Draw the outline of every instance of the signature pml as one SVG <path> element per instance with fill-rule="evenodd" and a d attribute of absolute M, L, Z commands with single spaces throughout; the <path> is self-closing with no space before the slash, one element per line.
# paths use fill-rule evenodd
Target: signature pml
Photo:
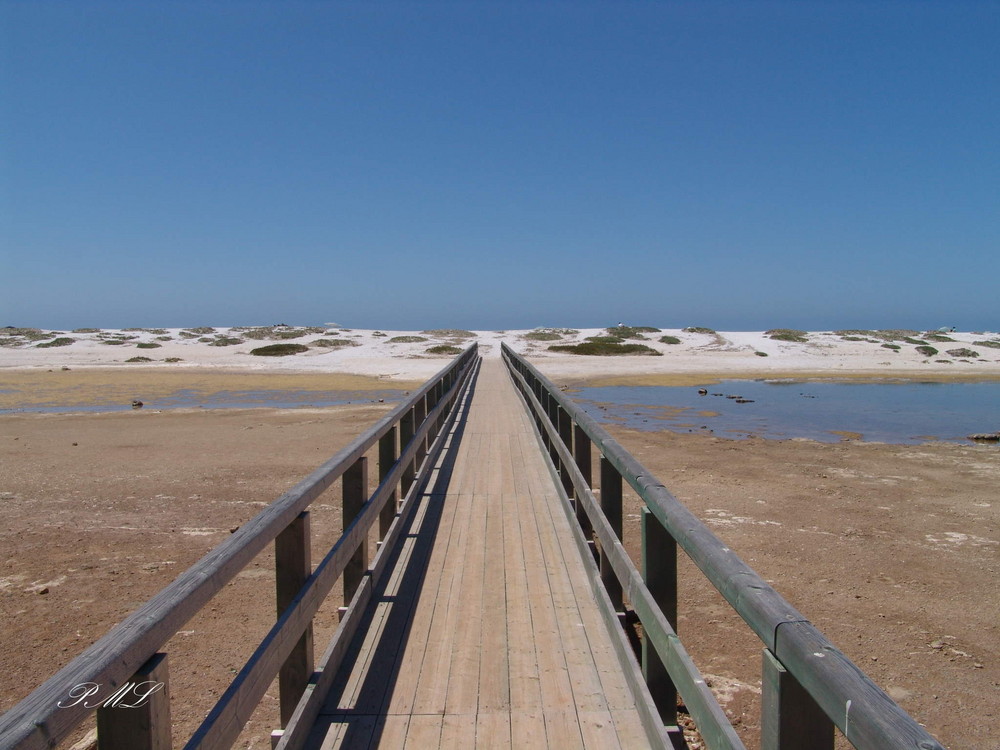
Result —
<path fill-rule="evenodd" d="M 99 683 L 87 682 L 76 685 L 69 691 L 69 698 L 72 702 L 61 701 L 56 704 L 60 708 L 68 708 L 82 704 L 86 708 L 137 708 L 146 704 L 152 695 L 164 688 L 164 682 L 146 682 L 126 682 L 105 699 L 99 696 L 102 687 Z M 92 702 L 87 700 L 94 695 L 98 696 Z"/>

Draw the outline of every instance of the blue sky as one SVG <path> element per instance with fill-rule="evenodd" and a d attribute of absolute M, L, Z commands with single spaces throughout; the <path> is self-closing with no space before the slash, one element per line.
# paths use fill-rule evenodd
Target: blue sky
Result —
<path fill-rule="evenodd" d="M 334 322 L 368 328 L 600 326 L 623 322 L 673 327 L 700 325 L 729 330 L 956 326 L 967 331 L 1000 328 L 1000 2 L 712 2 L 474 2 L 0 2 L 0 324 L 54 328 Z"/>

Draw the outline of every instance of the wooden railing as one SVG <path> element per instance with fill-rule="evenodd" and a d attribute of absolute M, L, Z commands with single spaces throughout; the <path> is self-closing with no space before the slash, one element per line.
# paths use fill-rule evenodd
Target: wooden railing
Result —
<path fill-rule="evenodd" d="M 274 540 L 278 620 L 187 744 L 188 748 L 228 747 L 237 737 L 274 678 L 278 676 L 282 727 L 314 711 L 327 674 L 313 669 L 312 619 L 338 579 L 343 578 L 345 608 L 332 644 L 323 657 L 323 665 L 336 665 L 358 624 L 373 587 L 384 567 L 385 553 L 393 547 L 427 477 L 426 469 L 443 445 L 458 404 L 478 364 L 477 344 L 473 344 L 392 412 L 264 510 L 0 718 L 0 748 L 23 750 L 54 747 L 95 709 L 86 699 L 84 685 L 99 685 L 115 694 L 97 707 L 98 748 L 170 748 L 171 736 L 167 658 L 158 649 Z M 310 558 L 309 507 L 335 480 L 343 477 L 343 533 L 313 571 Z M 367 451 L 378 443 L 378 486 L 370 495 Z M 380 546 L 370 566 L 368 560 L 368 535 L 378 520 Z M 127 703 L 138 707 L 117 713 L 113 706 Z"/>
<path fill-rule="evenodd" d="M 605 617 L 610 624 L 620 621 L 626 599 L 642 627 L 641 671 L 660 715 L 648 718 L 675 730 L 678 692 L 709 748 L 743 748 L 742 743 L 677 636 L 677 547 L 681 548 L 763 642 L 761 746 L 765 750 L 823 750 L 834 746 L 834 726 L 858 749 L 943 750 L 942 746 L 806 619 L 704 525 L 602 427 L 523 358 L 504 344 L 501 352 L 514 381 L 529 408 L 563 490 L 568 512 L 577 519 L 577 540 L 584 552 L 596 555 L 599 564 L 591 582 L 604 590 Z M 642 574 L 636 568 L 622 545 L 622 492 L 624 479 L 642 499 Z M 593 493 L 593 449 L 599 453 L 600 500 Z"/>

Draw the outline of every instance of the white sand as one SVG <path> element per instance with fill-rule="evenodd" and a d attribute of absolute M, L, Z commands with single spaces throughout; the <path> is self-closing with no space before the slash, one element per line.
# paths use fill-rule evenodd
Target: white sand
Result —
<path fill-rule="evenodd" d="M 525 354 L 551 377 L 579 380 L 610 377 L 700 374 L 743 376 L 860 376 L 884 378 L 969 378 L 1000 379 L 1000 349 L 975 344 L 984 341 L 1000 342 L 1000 334 L 988 332 L 948 332 L 951 342 L 927 341 L 939 354 L 928 356 L 917 351 L 916 344 L 895 340 L 898 350 L 885 348 L 881 339 L 851 341 L 834 332 L 810 332 L 806 343 L 775 340 L 760 332 L 689 333 L 675 328 L 644 334 L 648 338 L 639 342 L 661 352 L 664 356 L 583 356 L 548 351 L 549 345 L 582 342 L 586 337 L 607 334 L 604 329 L 584 329 L 564 335 L 561 341 L 535 341 L 524 337 L 531 331 L 476 331 L 473 338 L 408 331 L 381 331 L 332 328 L 287 339 L 278 338 L 278 333 L 291 333 L 293 328 L 275 328 L 271 338 L 254 340 L 228 346 L 211 346 L 218 337 L 244 338 L 245 332 L 220 326 L 209 333 L 183 334 L 183 329 L 82 332 L 41 332 L 46 335 L 73 338 L 74 342 L 66 346 L 40 347 L 45 341 L 13 336 L 10 330 L 0 329 L 0 369 L 17 368 L 208 368 L 237 371 L 353 373 L 399 379 L 418 379 L 430 376 L 444 365 L 450 356 L 427 354 L 428 347 L 445 343 L 462 348 L 476 340 L 484 357 L 498 357 L 501 341 Z M 310 350 L 290 357 L 264 357 L 250 355 L 252 349 L 276 343 L 305 344 Z M 319 339 L 352 341 L 356 346 L 324 348 L 314 344 Z M 418 335 L 427 341 L 415 343 L 392 343 L 393 337 Z M 979 357 L 949 355 L 948 350 L 973 349 Z M 123 345 L 108 345 L 105 340 L 132 336 Z M 125 360 L 138 356 L 151 358 L 152 363 L 130 363 Z M 675 336 L 681 344 L 660 343 L 660 336 Z M 142 344 L 159 344 L 157 348 L 138 348 Z M 180 358 L 179 362 L 166 363 L 167 358 Z"/>

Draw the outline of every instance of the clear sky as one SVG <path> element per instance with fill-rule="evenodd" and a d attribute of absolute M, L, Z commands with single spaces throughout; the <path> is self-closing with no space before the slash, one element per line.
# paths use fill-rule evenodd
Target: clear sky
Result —
<path fill-rule="evenodd" d="M 722 330 L 938 327 L 997 331 L 1000 314 L 1000 2 L 635 1 L 275 2 L 53 2 L 0 0 L 0 324 L 46 328 L 338 323 L 359 328 L 509 328 L 612 325 L 707 326 Z"/>

